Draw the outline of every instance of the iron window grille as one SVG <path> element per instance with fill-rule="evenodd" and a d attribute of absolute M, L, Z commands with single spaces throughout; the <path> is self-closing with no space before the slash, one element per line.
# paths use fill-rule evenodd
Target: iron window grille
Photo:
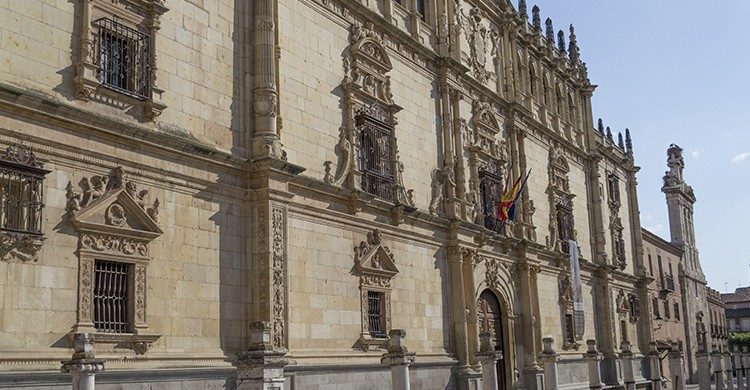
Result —
<path fill-rule="evenodd" d="M 612 208 L 616 209 L 620 206 L 621 202 L 620 192 L 619 177 L 615 174 L 610 174 L 608 177 L 608 185 L 609 201 Z"/>
<path fill-rule="evenodd" d="M 568 253 L 570 249 L 569 246 L 569 240 L 574 239 L 574 231 L 573 219 L 574 221 L 572 206 L 565 204 L 559 202 L 556 206 L 556 218 L 558 233 L 558 237 L 561 243 L 561 248 L 563 252 Z"/>
<path fill-rule="evenodd" d="M 3 156 L 0 156 L 0 230 L 37 236 L 42 236 L 43 181 L 48 171 L 42 168 L 42 164 L 37 161 L 31 149 L 17 145 L 8 148 Z"/>
<path fill-rule="evenodd" d="M 368 291 L 367 296 L 368 300 L 368 327 L 371 337 L 382 338 L 387 336 L 384 324 L 383 307 L 383 293 L 381 292 Z"/>
<path fill-rule="evenodd" d="M 128 333 L 130 329 L 129 310 L 130 265 L 126 263 L 100 260 L 95 260 L 94 299 L 94 326 L 97 331 L 107 333 Z"/>
<path fill-rule="evenodd" d="M 498 233 L 502 233 L 503 225 L 502 221 L 498 217 L 498 204 L 501 197 L 503 188 L 502 183 L 502 178 L 496 173 L 486 169 L 479 170 L 479 177 L 480 183 L 479 187 L 482 204 L 482 209 L 484 216 L 484 227 Z"/>
<path fill-rule="evenodd" d="M 361 129 L 358 138 L 359 146 L 359 167 L 362 174 L 362 189 L 366 192 L 388 201 L 393 201 L 394 176 L 392 169 L 391 148 L 393 127 L 369 115 L 361 114 L 356 117 L 356 126 Z"/>
<path fill-rule="evenodd" d="M 94 44 L 95 62 L 99 66 L 98 77 L 103 86 L 139 100 L 148 100 L 150 95 L 151 59 L 148 35 L 108 18 L 97 19 L 93 24 L 99 28 L 95 38 Z"/>
<path fill-rule="evenodd" d="M 425 0 L 415 0 L 416 2 L 416 10 L 419 16 L 422 21 L 426 22 L 426 7 Z"/>
<path fill-rule="evenodd" d="M 652 298 L 652 300 L 653 314 L 655 319 L 660 319 L 661 317 L 659 307 L 659 302 L 657 298 Z"/>

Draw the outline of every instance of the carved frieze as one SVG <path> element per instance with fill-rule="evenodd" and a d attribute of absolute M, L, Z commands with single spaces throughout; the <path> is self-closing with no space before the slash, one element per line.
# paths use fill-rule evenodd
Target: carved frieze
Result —
<path fill-rule="evenodd" d="M 272 325 L 273 343 L 275 348 L 284 348 L 286 344 L 286 252 L 284 247 L 286 234 L 285 212 L 284 208 L 276 207 L 272 211 L 272 284 L 273 302 L 272 311 L 273 316 Z"/>
<path fill-rule="evenodd" d="M 148 257 L 148 242 L 145 240 L 138 240 L 130 238 L 93 233 L 82 233 L 80 237 L 80 248 L 99 252 L 112 254 L 135 255 L 143 257 Z"/>
<path fill-rule="evenodd" d="M 488 50 L 491 42 L 499 39 L 499 33 L 491 27 L 483 10 L 477 6 L 473 6 L 467 11 L 461 6 L 461 2 L 456 0 L 456 25 L 466 36 L 470 51 L 468 59 L 468 63 L 472 71 L 474 78 L 482 84 L 486 84 L 494 78 L 494 72 L 487 70 L 487 61 L 490 54 Z"/>

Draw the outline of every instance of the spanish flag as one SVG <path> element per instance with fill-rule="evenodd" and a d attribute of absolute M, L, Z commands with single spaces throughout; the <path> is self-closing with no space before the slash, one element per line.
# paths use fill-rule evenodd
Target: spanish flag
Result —
<path fill-rule="evenodd" d="M 525 188 L 528 179 L 531 172 L 530 169 L 521 182 L 521 176 L 517 178 L 512 187 L 508 188 L 502 196 L 498 203 L 497 212 L 497 218 L 504 222 L 507 220 L 513 220 L 515 216 L 515 205 L 521 194 Z"/>

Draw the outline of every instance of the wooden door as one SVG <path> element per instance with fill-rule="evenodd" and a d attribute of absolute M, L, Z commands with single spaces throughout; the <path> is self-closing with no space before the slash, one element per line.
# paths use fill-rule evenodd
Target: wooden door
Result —
<path fill-rule="evenodd" d="M 485 290 L 480 295 L 477 305 L 477 316 L 479 324 L 479 332 L 488 332 L 494 336 L 496 343 L 496 349 L 503 358 L 496 363 L 498 381 L 498 389 L 502 390 L 506 390 L 505 363 L 506 356 L 504 353 L 503 321 L 499 302 L 494 293 L 489 290 Z"/>

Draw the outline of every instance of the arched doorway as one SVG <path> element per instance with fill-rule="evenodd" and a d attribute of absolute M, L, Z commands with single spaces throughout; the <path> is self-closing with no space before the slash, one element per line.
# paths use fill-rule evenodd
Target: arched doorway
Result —
<path fill-rule="evenodd" d="M 498 381 L 498 389 L 506 390 L 505 362 L 507 357 L 505 353 L 505 341 L 503 327 L 503 321 L 500 304 L 494 293 L 487 288 L 481 293 L 477 303 L 477 308 L 478 330 L 481 332 L 488 332 L 495 337 L 496 344 L 495 348 L 503 358 L 497 362 L 496 366 Z"/>

